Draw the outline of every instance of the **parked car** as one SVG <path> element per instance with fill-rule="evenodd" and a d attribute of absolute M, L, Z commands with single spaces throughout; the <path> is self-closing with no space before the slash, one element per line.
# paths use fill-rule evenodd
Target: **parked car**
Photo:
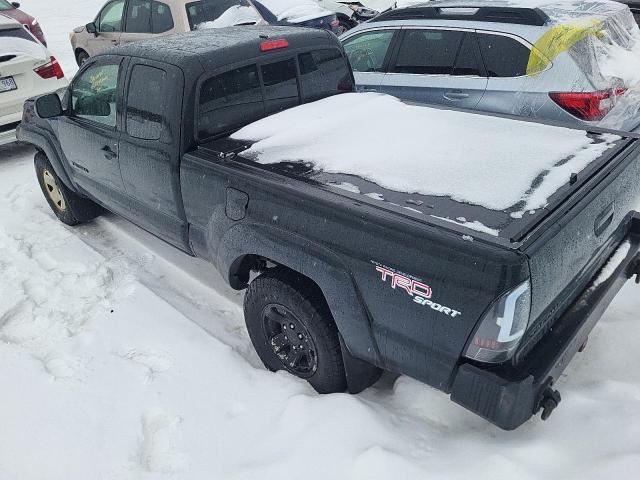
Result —
<path fill-rule="evenodd" d="M 6 16 L 0 15 L 0 145 L 15 141 L 15 129 L 22 116 L 23 104 L 26 99 L 33 96 L 55 91 L 68 85 L 61 67 L 45 46 L 38 42 L 36 38 L 17 21 Z"/>
<path fill-rule="evenodd" d="M 16 2 L 10 2 L 6 0 L 0 0 L 0 15 L 4 15 L 14 19 L 20 23 L 37 38 L 39 42 L 46 46 L 47 44 L 44 34 L 37 19 L 20 10 L 20 3 Z"/>
<path fill-rule="evenodd" d="M 354 72 L 359 90 L 384 92 L 408 101 L 526 116 L 577 125 L 601 122 L 623 97 L 627 87 L 618 77 L 604 76 L 599 60 L 599 53 L 603 46 L 600 37 L 621 43 L 621 48 L 630 48 L 638 31 L 626 6 L 613 2 L 596 0 L 577 6 L 550 1 L 547 6 L 542 1 L 539 8 L 519 7 L 517 2 L 476 2 L 472 0 L 430 1 L 421 5 L 388 11 L 349 31 L 341 37 Z M 616 116 L 615 128 L 632 128 L 638 124 L 637 100 L 624 115 Z"/>
<path fill-rule="evenodd" d="M 70 39 L 77 63 L 81 65 L 90 57 L 119 45 L 159 36 L 205 28 L 215 28 L 240 25 L 291 25 L 327 29 L 337 33 L 339 25 L 334 13 L 322 8 L 313 0 L 129 0 L 111 0 L 104 5 L 93 22 L 73 30 Z"/>
<path fill-rule="evenodd" d="M 335 13 L 339 22 L 338 35 L 342 34 L 348 30 L 363 22 L 371 19 L 380 13 L 393 7 L 394 3 L 392 0 L 361 0 L 357 1 L 351 0 L 316 0 L 324 8 Z"/>
<path fill-rule="evenodd" d="M 545 420 L 561 400 L 554 385 L 624 281 L 640 272 L 640 216 L 632 211 L 640 198 L 640 144 L 638 139 L 500 118 L 407 105 L 387 95 L 353 93 L 353 77 L 337 37 L 325 31 L 285 27 L 232 27 L 217 31 L 193 32 L 120 47 L 90 59 L 76 75 L 62 102 L 57 95 L 40 96 L 27 101 L 18 137 L 36 147 L 35 166 L 41 189 L 56 216 L 69 226 L 92 219 L 105 208 L 121 215 L 191 255 L 210 261 L 235 289 L 247 289 L 244 308 L 249 336 L 267 369 L 284 370 L 306 380 L 319 392 L 360 391 L 375 382 L 383 369 L 407 374 L 446 392 L 456 402 L 505 429 L 514 429 L 541 409 Z M 384 112 L 368 107 L 381 104 L 390 110 L 398 137 L 375 136 L 380 152 L 362 152 L 362 139 L 375 126 L 380 129 Z M 342 138 L 317 133 L 335 128 L 335 108 L 345 104 L 356 119 Z M 525 192 L 529 199 L 505 208 L 498 177 L 505 188 Z M 271 148 L 271 159 L 251 154 L 263 139 Z M 524 149 L 535 166 L 512 167 Z M 435 195 L 423 193 L 425 175 L 432 175 Z M 519 213 L 531 200 L 545 207 Z M 413 117 L 430 117 L 432 128 Z M 391 173 L 376 178 L 376 167 Z M 442 168 L 453 173 L 444 182 Z M 277 111 L 273 116 L 236 130 Z M 483 174 L 469 176 L 468 167 Z M 419 186 L 405 191 L 405 183 Z M 479 204 L 463 200 L 474 196 Z"/>

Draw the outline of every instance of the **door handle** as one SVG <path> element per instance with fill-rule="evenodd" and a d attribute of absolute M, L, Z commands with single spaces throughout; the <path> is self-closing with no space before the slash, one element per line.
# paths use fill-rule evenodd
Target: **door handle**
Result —
<path fill-rule="evenodd" d="M 602 211 L 595 220 L 594 225 L 594 232 L 596 236 L 602 235 L 606 229 L 610 226 L 613 220 L 615 211 L 615 205 L 611 204 Z"/>
<path fill-rule="evenodd" d="M 118 155 L 117 153 L 113 151 L 110 147 L 105 145 L 101 150 L 103 154 L 106 159 L 111 160 L 117 157 Z"/>
<path fill-rule="evenodd" d="M 460 90 L 455 90 L 451 91 L 448 91 L 444 93 L 444 98 L 449 99 L 447 100 L 455 101 L 465 99 L 469 97 L 469 94 L 465 93 Z"/>

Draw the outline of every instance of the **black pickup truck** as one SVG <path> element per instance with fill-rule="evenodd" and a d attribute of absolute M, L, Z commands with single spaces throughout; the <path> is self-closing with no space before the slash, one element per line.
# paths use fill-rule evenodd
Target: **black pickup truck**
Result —
<path fill-rule="evenodd" d="M 339 41 L 329 32 L 281 27 L 242 27 L 190 33 L 120 47 L 86 62 L 62 98 L 55 94 L 27 101 L 18 139 L 36 146 L 36 176 L 54 213 L 68 226 L 93 219 L 103 208 L 117 213 L 189 254 L 209 260 L 235 289 L 246 289 L 245 314 L 249 336 L 266 367 L 304 377 L 318 392 L 359 392 L 375 382 L 383 370 L 407 374 L 451 395 L 451 399 L 504 429 L 514 429 L 540 410 L 545 420 L 561 399 L 554 384 L 574 354 L 585 346 L 588 334 L 625 281 L 640 272 L 640 216 L 634 210 L 640 199 L 640 154 L 638 139 L 619 135 L 600 155 L 553 193 L 544 207 L 524 214 L 475 205 L 444 195 L 409 193 L 375 184 L 355 174 L 325 171 L 306 161 L 261 162 L 243 153 L 252 144 L 229 135 L 248 123 L 288 108 L 303 109 L 353 91 L 353 77 Z M 479 231 L 461 217 L 496 229 Z M 353 142 L 360 142 L 357 124 L 352 126 Z M 358 192 L 381 192 L 385 201 Z M 427 154 L 431 145 L 414 141 Z M 511 152 L 517 173 L 518 152 Z M 468 145 L 468 155 L 476 155 L 474 145 Z M 524 139 L 523 148 L 536 148 Z M 380 118 L 383 123 L 402 119 Z M 465 143 L 464 130 L 457 141 Z M 597 142 L 599 133 L 588 133 Z"/>

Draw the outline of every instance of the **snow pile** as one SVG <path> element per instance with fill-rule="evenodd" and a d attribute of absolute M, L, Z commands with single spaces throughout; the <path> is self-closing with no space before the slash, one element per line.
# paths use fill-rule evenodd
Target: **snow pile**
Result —
<path fill-rule="evenodd" d="M 616 250 L 602 269 L 599 275 L 592 283 L 592 287 L 596 287 L 607 281 L 611 277 L 626 258 L 631 248 L 631 243 L 628 241 L 624 241 Z"/>
<path fill-rule="evenodd" d="M 251 124 L 233 134 L 234 138 L 256 142 L 242 154 L 265 164 L 287 161 L 311 162 L 316 169 L 332 173 L 354 174 L 385 187 L 403 192 L 450 197 L 458 201 L 479 205 L 495 210 L 506 210 L 521 203 L 525 211 L 543 207 L 550 196 L 568 181 L 571 173 L 578 173 L 591 162 L 601 156 L 619 137 L 607 135 L 595 141 L 581 131 L 479 115 L 408 105 L 390 96 L 373 93 L 339 95 L 284 111 Z M 356 127 L 358 136 L 352 135 Z"/>
<path fill-rule="evenodd" d="M 257 0 L 274 14 L 279 21 L 285 20 L 293 23 L 297 23 L 327 16 L 332 14 L 332 12 L 322 7 L 313 0 Z"/>
<path fill-rule="evenodd" d="M 19 38 L 9 37 L 4 37 L 0 43 L 0 56 L 12 55 L 21 56 L 28 56 L 38 60 L 48 60 L 45 49 L 41 44 L 31 41 Z"/>
<path fill-rule="evenodd" d="M 212 21 L 202 23 L 196 26 L 196 29 L 220 28 L 224 27 L 251 24 L 256 24 L 262 21 L 262 17 L 258 13 L 253 7 L 237 5 L 231 7 L 225 11 L 218 17 Z"/>

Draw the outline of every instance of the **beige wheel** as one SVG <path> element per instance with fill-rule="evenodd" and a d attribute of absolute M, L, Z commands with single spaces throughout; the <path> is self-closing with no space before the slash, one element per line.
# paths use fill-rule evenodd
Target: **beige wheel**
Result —
<path fill-rule="evenodd" d="M 45 191 L 54 206 L 59 212 L 63 213 L 66 209 L 66 205 L 65 200 L 59 187 L 54 176 L 50 173 L 48 169 L 44 169 L 42 173 L 43 181 L 45 187 Z"/>

